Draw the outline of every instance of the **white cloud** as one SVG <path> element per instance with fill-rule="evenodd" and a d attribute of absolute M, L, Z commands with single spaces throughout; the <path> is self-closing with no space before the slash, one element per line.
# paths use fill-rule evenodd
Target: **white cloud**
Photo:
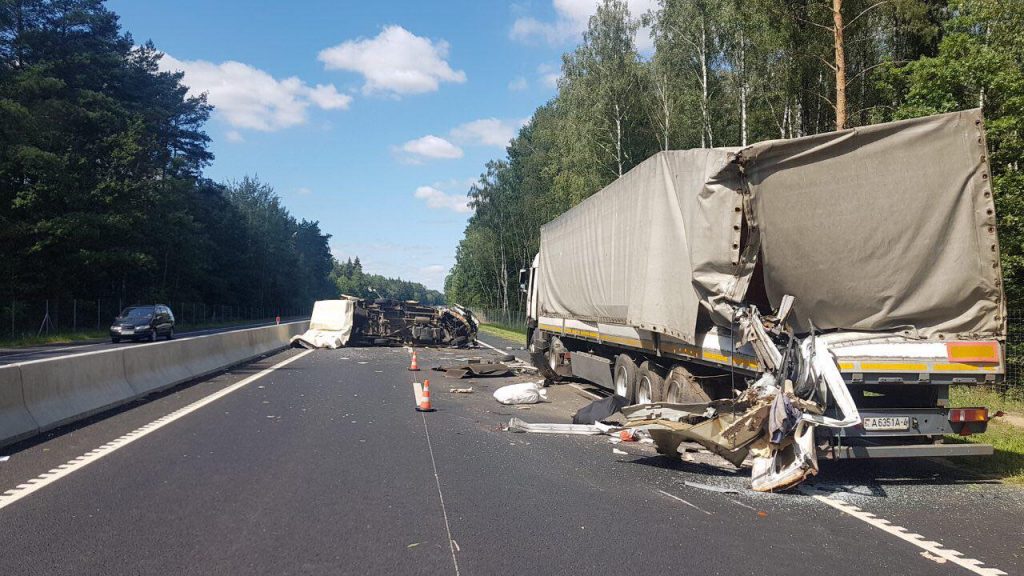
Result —
<path fill-rule="evenodd" d="M 527 90 L 528 86 L 528 82 L 524 76 L 518 76 L 508 83 L 508 89 L 515 92 Z"/>
<path fill-rule="evenodd" d="M 557 17 L 552 21 L 544 21 L 528 16 L 517 18 L 510 31 L 510 38 L 526 42 L 541 40 L 553 45 L 560 45 L 577 40 L 587 27 L 589 19 L 596 11 L 600 0 L 551 0 Z M 657 0 L 626 0 L 631 16 L 637 18 L 648 11 L 657 8 Z M 641 28 L 636 35 L 637 48 L 643 53 L 648 54 L 654 49 L 649 28 Z"/>
<path fill-rule="evenodd" d="M 313 192 L 310 188 L 306 187 L 300 187 L 295 190 L 295 194 L 299 195 L 300 196 L 308 196 L 312 194 Z"/>
<path fill-rule="evenodd" d="M 425 159 L 457 159 L 463 156 L 462 149 L 443 138 L 433 135 L 427 135 L 420 138 L 408 141 L 399 147 L 399 151 L 405 154 L 404 159 L 412 163 L 419 163 Z"/>
<path fill-rule="evenodd" d="M 165 71 L 184 71 L 183 83 L 189 87 L 189 95 L 193 96 L 206 93 L 209 101 L 215 108 L 215 113 L 234 128 L 269 132 L 304 124 L 308 119 L 307 109 L 312 105 L 325 109 L 347 109 L 352 99 L 349 95 L 339 94 L 333 85 L 319 85 L 311 87 L 295 76 L 279 80 L 262 70 L 237 61 L 229 61 L 218 64 L 202 60 L 184 61 L 165 54 L 160 62 L 160 68 Z M 229 132 L 228 138 L 232 141 L 239 141 Z M 233 134 L 240 136 L 236 129 Z"/>
<path fill-rule="evenodd" d="M 525 121 L 521 120 L 510 121 L 500 120 L 496 118 L 485 118 L 466 123 L 452 129 L 451 134 L 452 138 L 459 142 L 489 146 L 505 147 L 516 134 Z"/>
<path fill-rule="evenodd" d="M 347 41 L 321 51 L 318 57 L 328 70 L 346 70 L 361 73 L 365 79 L 363 93 L 383 93 L 397 95 L 437 91 L 441 82 L 464 83 L 466 79 L 465 72 L 453 70 L 446 60 L 449 50 L 449 44 L 442 40 L 434 42 L 428 38 L 417 36 L 400 26 L 386 26 L 375 38 Z"/>
<path fill-rule="evenodd" d="M 235 143 L 241 143 L 245 142 L 245 138 L 243 137 L 241 133 L 235 130 L 230 130 L 225 135 L 228 142 Z"/>
<path fill-rule="evenodd" d="M 333 84 L 324 85 L 318 84 L 308 92 L 309 99 L 319 107 L 326 110 L 341 109 L 347 109 L 353 99 L 350 95 L 339 93 Z"/>
<path fill-rule="evenodd" d="M 542 64 L 538 66 L 537 71 L 542 85 L 550 89 L 557 89 L 559 81 L 561 77 L 561 71 L 559 67 L 548 64 Z"/>
<path fill-rule="evenodd" d="M 417 199 L 425 200 L 428 207 L 432 209 L 445 209 L 454 211 L 458 213 L 468 213 L 473 210 L 469 205 L 469 200 L 465 194 L 448 194 L 437 188 L 432 186 L 420 186 L 415 190 L 414 195 Z"/>

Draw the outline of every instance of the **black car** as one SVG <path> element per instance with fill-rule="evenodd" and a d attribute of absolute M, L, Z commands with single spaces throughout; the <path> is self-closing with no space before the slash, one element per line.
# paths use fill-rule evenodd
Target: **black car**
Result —
<path fill-rule="evenodd" d="M 134 306 L 126 308 L 115 319 L 110 328 L 110 335 L 112 342 L 117 343 L 124 339 L 147 339 L 151 341 L 156 341 L 158 337 L 162 336 L 169 340 L 173 338 L 175 320 L 173 314 L 168 306 L 157 304 L 153 305 Z"/>

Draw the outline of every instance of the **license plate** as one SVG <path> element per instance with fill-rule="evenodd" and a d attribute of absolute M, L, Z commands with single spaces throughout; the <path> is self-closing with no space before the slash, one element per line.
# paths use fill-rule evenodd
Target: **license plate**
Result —
<path fill-rule="evenodd" d="M 883 431 L 906 430 L 910 429 L 910 417 L 865 417 L 863 420 L 865 430 L 874 431 Z"/>
<path fill-rule="evenodd" d="M 131 328 L 123 328 L 122 331 L 124 333 L 133 333 L 135 329 Z"/>

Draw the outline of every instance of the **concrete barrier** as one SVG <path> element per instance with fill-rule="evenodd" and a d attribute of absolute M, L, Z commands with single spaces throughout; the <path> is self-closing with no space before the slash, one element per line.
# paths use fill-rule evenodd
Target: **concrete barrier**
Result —
<path fill-rule="evenodd" d="M 217 372 L 288 346 L 291 336 L 305 332 L 309 322 L 293 323 L 226 332 L 165 342 L 127 346 L 96 352 L 29 362 L 0 367 L 0 446 L 80 419 L 157 391 Z"/>
<path fill-rule="evenodd" d="M 135 395 L 140 396 L 188 381 L 196 377 L 189 364 L 189 344 L 192 340 L 173 340 L 168 342 L 140 345 L 126 349 L 123 357 L 126 378 Z"/>
<path fill-rule="evenodd" d="M 35 361 L 20 364 L 26 407 L 42 431 L 91 415 L 132 399 L 136 395 L 128 383 L 124 373 L 123 347 L 107 351 L 87 353 L 68 357 Z"/>
<path fill-rule="evenodd" d="M 25 406 L 20 366 L 0 366 L 0 444 L 14 442 L 33 435 L 37 433 L 39 428 Z"/>

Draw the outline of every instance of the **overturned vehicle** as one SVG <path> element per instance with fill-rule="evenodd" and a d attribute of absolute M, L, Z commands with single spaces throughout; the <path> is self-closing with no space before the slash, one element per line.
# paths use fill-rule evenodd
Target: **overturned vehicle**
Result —
<path fill-rule="evenodd" d="M 436 307 L 426 306 L 415 302 L 386 299 L 369 300 L 349 297 L 343 299 L 319 301 L 315 303 L 308 331 L 292 338 L 292 347 L 319 348 L 336 348 L 347 345 L 432 345 L 458 347 L 470 346 L 475 344 L 478 324 L 469 310 L 458 306 Z"/>
<path fill-rule="evenodd" d="M 534 363 L 549 380 L 580 377 L 613 390 L 635 406 L 624 409 L 630 426 L 649 429 L 661 452 L 675 456 L 680 442 L 696 442 L 738 465 L 751 458 L 755 490 L 774 490 L 792 486 L 818 471 L 818 459 L 990 455 L 993 447 L 982 444 L 943 444 L 943 436 L 984 432 L 990 416 L 984 407 L 954 408 L 949 405 L 950 385 L 991 385 L 1003 379 L 1006 313 L 982 112 L 973 110 L 734 148 L 660 152 L 541 229 L 540 252 L 520 279 L 528 299 L 528 342 Z"/>

